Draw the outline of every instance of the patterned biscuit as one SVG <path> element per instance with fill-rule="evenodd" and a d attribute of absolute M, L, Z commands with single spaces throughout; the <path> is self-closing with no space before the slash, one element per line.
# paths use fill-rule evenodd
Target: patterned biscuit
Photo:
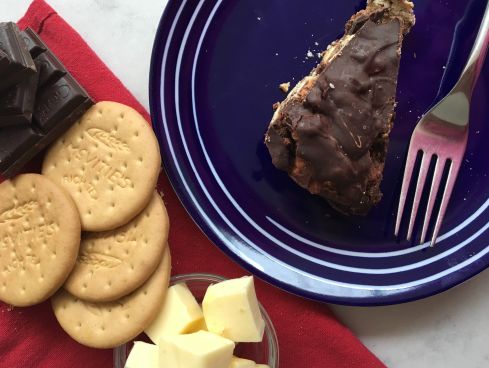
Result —
<path fill-rule="evenodd" d="M 165 248 L 168 237 L 169 221 L 165 206 L 158 193 L 154 192 L 151 202 L 137 217 L 127 224 L 119 228 L 107 232 L 91 233 L 85 233 L 82 239 L 78 259 L 75 267 L 64 285 L 65 289 L 73 295 L 85 301 L 98 302 L 114 301 L 132 292 L 144 283 L 151 275 L 159 264 Z"/>
<path fill-rule="evenodd" d="M 15 306 L 27 306 L 39 303 L 50 297 L 64 282 L 75 264 L 79 248 L 81 229 L 78 211 L 73 201 L 67 193 L 50 180 L 40 175 L 34 174 L 24 174 L 0 184 L 0 300 Z"/>
<path fill-rule="evenodd" d="M 161 161 L 158 142 L 150 126 L 140 114 L 130 107 L 114 102 L 99 102 L 87 111 L 80 120 L 51 147 L 44 160 L 42 173 L 67 189 L 72 196 L 79 210 L 82 224 L 82 229 L 86 231 L 105 231 L 114 229 L 127 223 L 146 207 L 152 196 L 160 169 Z"/>
<path fill-rule="evenodd" d="M 62 288 L 52 299 L 52 305 L 55 315 L 63 329 L 74 339 L 84 345 L 96 348 L 112 348 L 129 341 L 141 333 L 153 320 L 161 308 L 168 288 L 171 268 L 169 248 L 167 246 L 164 256 L 155 272 L 143 285 L 131 294 L 113 302 L 101 303 L 95 303 L 85 302 L 76 298 Z"/>

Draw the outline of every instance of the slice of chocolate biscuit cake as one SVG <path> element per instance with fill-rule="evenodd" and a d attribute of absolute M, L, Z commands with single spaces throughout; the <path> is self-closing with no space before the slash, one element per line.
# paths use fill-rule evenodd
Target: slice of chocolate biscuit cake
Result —
<path fill-rule="evenodd" d="M 320 62 L 311 73 L 297 84 L 277 107 L 265 137 L 265 141 L 275 166 L 285 171 L 303 188 L 326 199 L 336 209 L 347 214 L 366 214 L 371 207 L 379 202 L 382 196 L 380 185 L 387 149 L 389 133 L 393 125 L 397 79 L 403 38 L 414 24 L 413 3 L 406 0 L 369 0 L 366 8 L 353 16 L 346 24 L 344 36 L 327 47 Z"/>

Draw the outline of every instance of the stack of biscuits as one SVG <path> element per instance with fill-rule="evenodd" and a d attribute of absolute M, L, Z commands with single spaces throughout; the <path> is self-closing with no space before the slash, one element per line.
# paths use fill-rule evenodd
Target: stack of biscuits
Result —
<path fill-rule="evenodd" d="M 133 339 L 149 325 L 159 312 L 168 288 L 171 267 L 168 243 L 169 221 L 165 206 L 155 188 L 161 164 L 158 142 L 148 122 L 132 108 L 115 102 L 99 102 L 91 107 L 68 131 L 49 148 L 44 160 L 41 174 L 23 174 L 0 184 L 0 300 L 15 306 L 28 306 L 42 302 L 50 298 L 55 315 L 64 330 L 78 342 L 96 348 L 111 348 Z"/>

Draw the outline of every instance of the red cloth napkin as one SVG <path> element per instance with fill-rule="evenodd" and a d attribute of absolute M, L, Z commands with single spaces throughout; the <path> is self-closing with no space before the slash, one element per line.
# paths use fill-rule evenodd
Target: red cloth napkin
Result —
<path fill-rule="evenodd" d="M 375 368 L 384 366 L 376 357 L 372 355 L 348 329 L 337 321 L 326 305 L 308 301 L 282 291 L 263 282 L 256 280 L 258 297 L 269 313 L 276 328 L 280 347 L 280 368 Z M 0 302 L 0 367 L 32 367 L 107 368 L 112 366 L 112 351 L 91 349 L 76 343 L 58 325 L 51 310 L 49 301 L 35 307 L 10 309 Z M 82 39 L 51 7 L 41 0 L 35 0 L 19 23 L 20 28 L 31 27 L 36 31 L 95 100 L 113 100 L 132 106 L 150 120 L 146 111 Z M 209 272 L 231 277 L 243 276 L 247 272 L 230 260 L 214 246 L 196 226 L 179 202 L 166 177 L 162 175 L 159 181 L 159 190 L 163 192 L 171 221 L 170 242 L 173 261 L 173 274 L 196 272 Z"/>

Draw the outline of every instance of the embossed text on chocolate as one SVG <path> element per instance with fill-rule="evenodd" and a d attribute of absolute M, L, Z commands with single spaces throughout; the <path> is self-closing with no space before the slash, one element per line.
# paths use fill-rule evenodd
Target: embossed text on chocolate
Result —
<path fill-rule="evenodd" d="M 45 101 L 36 108 L 38 112 L 38 117 L 42 122 L 48 119 L 51 112 L 58 105 L 58 101 L 65 99 L 70 95 L 70 87 L 65 84 L 56 86 L 54 91 L 49 96 L 46 101 Z"/>

